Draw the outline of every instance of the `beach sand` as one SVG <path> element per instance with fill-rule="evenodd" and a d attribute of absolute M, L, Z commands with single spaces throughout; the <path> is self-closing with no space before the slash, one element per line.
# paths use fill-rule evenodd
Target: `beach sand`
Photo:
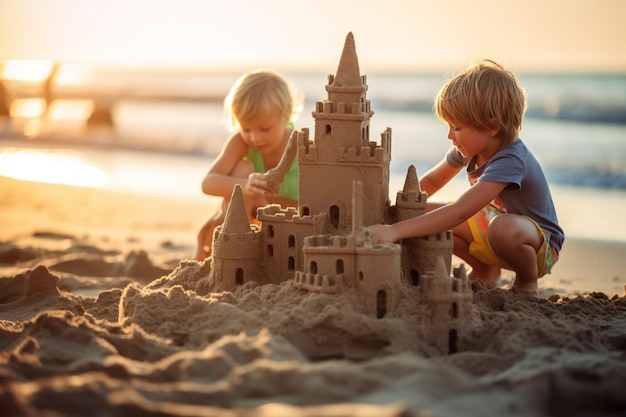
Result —
<path fill-rule="evenodd" d="M 215 201 L 169 199 L 58 185 L 32 183 L 0 177 L 0 415 L 181 416 L 444 416 L 546 415 L 561 416 L 626 415 L 626 308 L 625 242 L 568 239 L 552 275 L 541 279 L 539 299 L 510 291 L 511 275 L 505 275 L 499 288 L 489 290 L 475 284 L 472 322 L 461 334 L 464 349 L 452 355 L 437 351 L 425 341 L 426 326 L 418 308 L 406 302 L 395 315 L 380 319 L 344 307 L 349 304 L 341 297 L 305 293 L 290 284 L 258 286 L 251 282 L 233 293 L 212 293 L 198 283 L 206 274 L 206 264 L 184 259 L 193 254 L 197 229 L 214 209 Z"/>

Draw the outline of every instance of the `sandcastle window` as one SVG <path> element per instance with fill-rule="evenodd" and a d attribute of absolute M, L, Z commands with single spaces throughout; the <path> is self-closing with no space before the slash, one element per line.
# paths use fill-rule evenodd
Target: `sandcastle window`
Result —
<path fill-rule="evenodd" d="M 315 274 L 317 273 L 317 263 L 314 261 L 313 260 L 310 264 L 310 273 Z"/>
<path fill-rule="evenodd" d="M 295 246 L 295 236 L 293 235 L 289 235 L 288 240 L 288 247 L 290 248 L 294 248 Z"/>
<path fill-rule="evenodd" d="M 267 253 L 269 257 L 273 257 L 273 245 L 267 245 Z"/>
<path fill-rule="evenodd" d="M 289 271 L 293 271 L 295 268 L 295 261 L 293 257 L 289 257 L 288 260 L 288 269 Z"/>
<path fill-rule="evenodd" d="M 458 304 L 456 303 L 452 303 L 452 304 L 450 307 L 450 312 L 449 310 L 450 317 L 454 318 L 454 319 L 458 318 Z"/>
<path fill-rule="evenodd" d="M 326 124 L 325 128 L 325 132 L 327 136 L 330 136 L 332 132 L 332 128 L 330 124 Z"/>
<path fill-rule="evenodd" d="M 344 273 L 344 263 L 342 259 L 338 259 L 336 262 L 336 273 L 340 274 Z"/>
<path fill-rule="evenodd" d="M 235 283 L 238 285 L 243 285 L 244 281 L 244 276 L 243 269 L 239 268 L 237 268 L 235 272 Z"/>
<path fill-rule="evenodd" d="M 362 271 L 359 271 L 358 276 L 359 276 L 359 280 L 362 281 L 364 280 L 364 275 Z"/>
<path fill-rule="evenodd" d="M 416 286 L 420 285 L 419 284 L 419 273 L 417 270 L 413 269 L 411 269 L 410 272 L 410 281 L 411 285 Z"/>
<path fill-rule="evenodd" d="M 338 206 L 334 205 L 333 204 L 330 208 L 330 221 L 332 225 L 335 228 L 339 228 L 340 211 Z"/>
<path fill-rule="evenodd" d="M 305 206 L 302 208 L 302 212 L 303 216 L 308 216 L 310 214 L 310 210 L 309 207 Z"/>
<path fill-rule="evenodd" d="M 269 225 L 268 229 L 268 233 L 269 237 L 274 237 L 274 232 L 275 234 L 274 227 L 273 225 Z"/>
<path fill-rule="evenodd" d="M 376 304 L 377 318 L 382 318 L 385 316 L 387 309 L 387 296 L 385 291 L 380 289 L 377 293 Z"/>
<path fill-rule="evenodd" d="M 448 339 L 448 348 L 449 354 L 453 354 L 458 352 L 457 341 L 458 336 L 457 334 L 457 330 L 452 328 L 449 332 Z"/>

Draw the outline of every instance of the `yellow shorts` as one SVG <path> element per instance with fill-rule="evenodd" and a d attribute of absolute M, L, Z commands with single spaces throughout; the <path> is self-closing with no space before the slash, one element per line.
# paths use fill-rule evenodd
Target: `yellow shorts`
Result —
<path fill-rule="evenodd" d="M 508 264 L 495 254 L 488 242 L 487 234 L 487 230 L 489 223 L 493 218 L 502 213 L 491 205 L 484 208 L 469 219 L 468 222 L 473 239 L 469 247 L 470 254 L 480 261 L 486 264 L 500 267 L 506 269 L 513 270 Z M 548 232 L 543 230 L 532 218 L 525 216 L 536 226 L 538 232 L 542 238 L 543 243 L 537 252 L 537 264 L 539 277 L 549 274 L 553 266 L 558 260 L 558 251 L 549 245 Z"/>

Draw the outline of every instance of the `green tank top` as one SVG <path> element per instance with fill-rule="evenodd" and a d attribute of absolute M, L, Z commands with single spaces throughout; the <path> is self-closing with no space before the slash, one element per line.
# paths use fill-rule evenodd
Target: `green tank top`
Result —
<path fill-rule="evenodd" d="M 298 171 L 297 156 L 294 160 L 292 165 L 280 187 L 279 196 L 295 200 L 298 201 Z M 267 171 L 265 168 L 262 155 L 254 149 L 250 147 L 247 152 L 246 159 L 251 162 L 254 168 L 255 172 L 264 173 Z"/>

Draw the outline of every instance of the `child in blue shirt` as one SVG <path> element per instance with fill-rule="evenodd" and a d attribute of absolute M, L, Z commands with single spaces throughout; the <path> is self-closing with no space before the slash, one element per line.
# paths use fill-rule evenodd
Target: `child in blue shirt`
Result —
<path fill-rule="evenodd" d="M 425 215 L 389 225 L 370 225 L 374 243 L 394 242 L 406 238 L 430 235 L 452 229 L 454 238 L 454 254 L 466 261 L 472 268 L 469 278 L 482 280 L 491 285 L 499 278 L 502 267 L 515 272 L 514 287 L 538 293 L 537 279 L 550 271 L 556 261 L 564 240 L 564 233 L 559 225 L 549 186 L 539 163 L 519 137 L 523 116 L 527 107 L 525 92 L 514 75 L 502 66 L 492 61 L 482 61 L 459 74 L 446 83 L 436 97 L 435 108 L 437 116 L 449 126 L 448 138 L 453 146 L 442 160 L 422 177 L 419 187 L 431 195 L 451 180 L 461 169 L 465 168 L 471 187 L 453 203 L 439 206 L 431 205 Z"/>

